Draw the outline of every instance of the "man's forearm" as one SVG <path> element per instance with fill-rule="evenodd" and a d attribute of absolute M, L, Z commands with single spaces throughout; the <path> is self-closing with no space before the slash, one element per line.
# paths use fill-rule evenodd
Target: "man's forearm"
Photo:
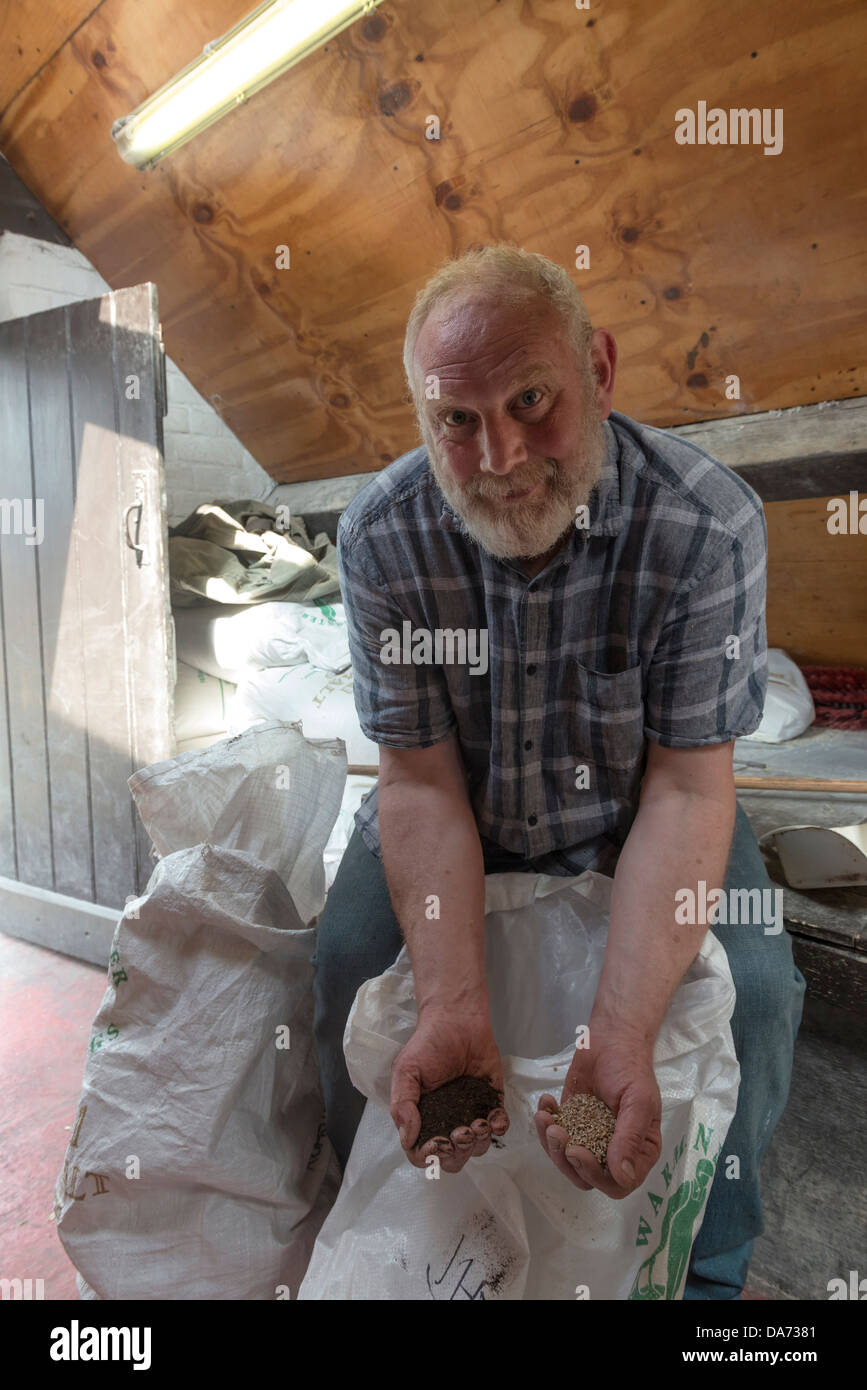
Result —
<path fill-rule="evenodd" d="M 392 905 L 405 938 L 413 970 L 419 1014 L 432 1008 L 457 1006 L 469 1014 L 489 1014 L 484 945 L 484 864 L 478 832 L 468 799 L 439 787 L 398 780 L 380 788 L 378 807 L 383 862 Z"/>
<path fill-rule="evenodd" d="M 608 1035 L 624 1035 L 652 1048 L 673 995 L 700 948 L 708 923 L 680 924 L 676 921 L 679 889 L 695 891 L 702 878 L 709 889 L 722 888 L 736 811 L 734 787 L 718 798 L 673 791 L 642 801 L 619 858 L 613 884 L 608 942 L 600 982 L 590 1021 L 591 1046 L 594 1027 Z"/>

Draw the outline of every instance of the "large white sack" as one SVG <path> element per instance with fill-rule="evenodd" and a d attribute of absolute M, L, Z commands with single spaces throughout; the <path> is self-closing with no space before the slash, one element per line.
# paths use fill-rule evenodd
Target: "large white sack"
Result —
<path fill-rule="evenodd" d="M 336 821 L 346 782 L 346 758 L 338 740 L 305 740 L 299 725 L 272 719 L 226 738 L 204 750 L 191 750 L 137 771 L 127 780 L 143 824 L 160 856 L 207 841 L 251 852 L 279 872 L 305 925 L 323 909 L 326 887 L 322 853 Z"/>
<path fill-rule="evenodd" d="M 319 1227 L 339 1185 L 339 1169 L 327 1138 L 312 1031 L 313 930 L 301 913 L 322 907 L 322 853 L 339 807 L 346 767 L 342 749 L 311 748 L 295 729 L 267 731 L 258 746 L 254 735 L 239 740 L 235 766 L 223 766 L 218 748 L 182 756 L 136 774 L 133 790 L 154 828 L 162 820 L 165 841 L 178 838 L 179 818 L 192 803 L 184 769 L 200 792 L 209 787 L 213 803 L 201 820 L 213 822 L 218 798 L 206 775 L 209 759 L 224 801 L 205 843 L 175 849 L 158 863 L 142 897 L 129 900 L 113 938 L 107 991 L 94 1022 L 79 1107 L 54 1202 L 59 1236 L 78 1272 L 81 1295 L 106 1299 L 295 1299 Z M 295 792 L 274 785 L 276 750 L 298 782 Z M 279 869 L 257 853 L 280 845 Z"/>
<path fill-rule="evenodd" d="M 178 658 L 213 675 L 236 684 L 251 670 L 308 662 L 322 669 L 340 671 L 350 667 L 347 627 L 343 604 L 304 605 L 288 602 L 276 601 L 250 605 L 230 605 L 210 604 L 173 610 Z"/>
<path fill-rule="evenodd" d="M 802 672 L 783 650 L 770 648 L 768 652 L 768 680 L 764 708 L 760 724 L 754 732 L 743 737 L 757 741 L 776 743 L 795 739 L 815 721 L 815 708 L 811 693 Z"/>
<path fill-rule="evenodd" d="M 574 1052 L 576 1026 L 589 1021 L 606 941 L 611 880 L 592 871 L 572 880 L 525 874 L 490 875 L 486 880 L 486 957 L 494 1034 L 504 1063 L 505 1101 L 511 1124 L 502 1146 L 435 1180 L 407 1162 L 388 1110 L 391 1065 L 414 1031 L 417 1013 L 407 949 L 384 974 L 361 985 L 347 1023 L 343 1045 L 352 1082 L 369 1097 L 336 1201 L 319 1235 L 299 1299 L 574 1299 L 681 1298 L 691 1247 L 705 1204 L 714 1167 L 736 1107 L 739 1073 L 729 1022 L 736 997 L 724 949 L 710 932 L 672 1001 L 655 1047 L 654 1066 L 662 1097 L 662 1152 L 643 1187 L 621 1202 L 571 1186 L 540 1148 L 533 1119 L 542 1092 L 558 1096 Z"/>
<path fill-rule="evenodd" d="M 354 703 L 352 672 L 326 673 L 306 663 L 299 666 L 268 669 L 249 673 L 238 685 L 229 708 L 228 729 L 233 733 L 253 726 L 257 720 L 299 721 L 307 738 L 342 738 L 346 745 L 348 763 L 352 766 L 379 766 L 379 747 L 363 734 Z"/>
<path fill-rule="evenodd" d="M 227 732 L 229 702 L 235 691 L 235 685 L 179 660 L 176 664 L 176 682 L 174 690 L 174 723 L 176 742 L 180 743 L 210 735 L 218 735 Z"/>

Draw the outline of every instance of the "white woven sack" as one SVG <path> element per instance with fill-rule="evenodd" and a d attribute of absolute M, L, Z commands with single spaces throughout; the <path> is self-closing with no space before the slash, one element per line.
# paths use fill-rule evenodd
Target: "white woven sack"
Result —
<path fill-rule="evenodd" d="M 783 650 L 770 648 L 768 652 L 768 680 L 762 717 L 757 730 L 743 737 L 759 742 L 779 743 L 795 739 L 811 725 L 815 718 L 815 708 L 811 693 L 802 672 Z"/>
<path fill-rule="evenodd" d="M 506 1107 L 512 1123 L 500 1147 L 469 1161 L 459 1174 L 442 1173 L 436 1181 L 408 1163 L 387 1110 L 392 1062 L 413 1033 L 417 1017 L 411 969 L 405 947 L 390 970 L 360 987 L 344 1033 L 345 1054 L 352 1082 L 372 1100 L 365 1109 L 337 1200 L 320 1232 L 299 1299 L 572 1300 L 576 1299 L 681 1298 L 691 1247 L 703 1214 L 717 1159 L 736 1107 L 739 1073 L 729 1025 L 735 993 L 723 946 L 709 932 L 673 1000 L 655 1045 L 654 1066 L 662 1097 L 662 1153 L 642 1188 L 620 1202 L 572 1187 L 540 1148 L 533 1119 L 542 1092 L 558 1095 L 574 1052 L 575 1029 L 589 1020 L 606 941 L 611 879 L 590 871 L 573 880 L 517 873 L 486 878 L 486 954 L 493 1029 L 504 1062 Z"/>
<path fill-rule="evenodd" d="M 322 853 L 340 804 L 346 765 L 340 748 L 310 746 L 294 728 L 266 730 L 256 758 L 256 730 L 236 742 L 234 763 L 227 763 L 224 745 L 167 761 L 130 778 L 149 827 L 162 823 L 163 844 L 179 838 L 185 810 L 194 810 L 192 834 L 211 824 L 205 842 L 171 849 L 154 870 L 144 895 L 127 903 L 112 943 L 108 987 L 93 1026 L 81 1098 L 56 1194 L 57 1232 L 78 1272 L 81 1295 L 106 1299 L 295 1299 L 314 1239 L 339 1185 L 339 1170 L 327 1138 L 312 1031 L 312 954 L 316 932 L 305 924 L 325 897 Z M 195 804 L 206 789 L 211 799 L 207 811 Z M 276 768 L 276 753 L 289 768 L 289 780 Z"/>
<path fill-rule="evenodd" d="M 353 766 L 379 766 L 379 747 L 363 734 L 354 702 L 352 672 L 332 673 L 321 671 L 306 663 L 295 667 L 277 667 L 249 673 L 239 684 L 229 708 L 228 727 L 231 733 L 253 726 L 257 720 L 279 719 L 292 722 L 299 721 L 307 738 L 342 738 L 346 745 L 348 763 Z"/>
<path fill-rule="evenodd" d="M 235 692 L 235 685 L 179 659 L 176 664 L 176 681 L 174 689 L 174 726 L 176 742 L 180 743 L 210 735 L 218 735 L 227 732 L 229 704 Z"/>
<path fill-rule="evenodd" d="M 173 613 L 178 658 L 212 675 L 237 684 L 250 670 L 309 662 L 320 669 L 340 671 L 351 666 L 345 612 L 342 604 L 303 605 L 283 600 L 250 605 L 221 605 L 216 603 L 175 609 Z"/>

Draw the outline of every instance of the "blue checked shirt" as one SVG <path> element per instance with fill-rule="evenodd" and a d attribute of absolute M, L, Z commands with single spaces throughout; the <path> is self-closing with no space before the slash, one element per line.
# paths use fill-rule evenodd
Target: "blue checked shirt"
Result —
<path fill-rule="evenodd" d="M 679 749 L 719 744 L 756 730 L 761 718 L 767 681 L 766 592 L 767 537 L 763 509 L 757 494 L 730 469 L 687 441 L 613 411 L 603 424 L 606 452 L 601 479 L 589 502 L 589 525 L 573 529 L 565 545 L 532 581 L 513 562 L 493 559 L 464 533 L 434 479 L 424 447 L 413 450 L 380 472 L 345 508 L 338 526 L 339 578 L 348 622 L 356 705 L 363 732 L 374 742 L 398 748 L 424 748 L 456 734 L 488 872 L 521 869 L 564 875 L 592 869 L 611 875 L 637 810 L 648 740 Z M 407 621 L 414 631 L 488 629 L 488 670 L 482 675 L 469 664 L 384 664 L 381 635 L 387 628 L 402 633 Z M 367 847 L 380 857 L 376 788 L 355 816 Z"/>

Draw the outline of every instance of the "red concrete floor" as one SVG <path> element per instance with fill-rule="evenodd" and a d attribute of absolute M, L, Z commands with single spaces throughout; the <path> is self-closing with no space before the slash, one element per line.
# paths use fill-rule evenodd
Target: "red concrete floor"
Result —
<path fill-rule="evenodd" d="M 43 1279 L 45 1300 L 78 1300 L 74 1269 L 56 1233 L 52 1211 L 56 1180 L 61 1170 L 78 1104 L 92 1022 L 107 986 L 107 971 L 0 933 L 0 1078 L 0 1163 L 4 1180 L 0 1186 L 0 1278 Z"/>

